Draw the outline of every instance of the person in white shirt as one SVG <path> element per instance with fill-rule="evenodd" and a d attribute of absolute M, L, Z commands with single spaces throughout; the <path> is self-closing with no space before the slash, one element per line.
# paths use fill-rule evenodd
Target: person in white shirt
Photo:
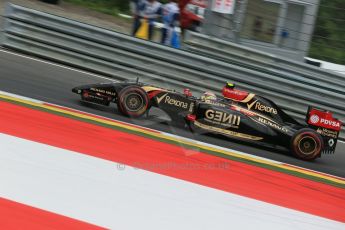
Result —
<path fill-rule="evenodd" d="M 151 39 L 152 41 L 155 22 L 157 19 L 157 18 L 161 16 L 162 12 L 162 4 L 159 2 L 155 0 L 147 0 L 145 3 L 144 9 L 141 16 L 145 19 L 147 19 L 149 24 L 149 28 L 148 35 L 150 41 Z"/>
<path fill-rule="evenodd" d="M 170 0 L 170 2 L 164 5 L 162 11 L 162 17 L 164 25 L 162 29 L 162 33 L 161 42 L 163 44 L 169 45 L 171 40 L 172 33 L 177 25 L 178 25 L 180 12 L 177 4 L 177 0 Z"/>

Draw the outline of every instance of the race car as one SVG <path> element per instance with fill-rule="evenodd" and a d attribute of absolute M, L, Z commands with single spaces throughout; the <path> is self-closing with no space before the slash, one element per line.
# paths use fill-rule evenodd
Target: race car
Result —
<path fill-rule="evenodd" d="M 73 88 L 72 92 L 79 94 L 82 101 L 109 106 L 111 102 L 116 103 L 119 111 L 126 116 L 137 118 L 149 113 L 151 107 L 157 107 L 169 115 L 172 121 L 185 123 L 193 132 L 197 132 L 219 134 L 225 137 L 264 145 L 279 146 L 289 149 L 292 154 L 303 160 L 313 160 L 320 157 L 322 153 L 334 153 L 342 122 L 332 116 L 331 112 L 309 107 L 306 116 L 306 122 L 302 124 L 284 112 L 272 101 L 256 94 L 236 89 L 234 84 L 228 83 L 222 88 L 222 96 L 218 97 L 211 92 L 207 92 L 199 98 L 193 96 L 190 90 L 186 89 L 182 93 L 143 83 L 138 81 L 131 82 L 119 82 L 85 85 Z"/>

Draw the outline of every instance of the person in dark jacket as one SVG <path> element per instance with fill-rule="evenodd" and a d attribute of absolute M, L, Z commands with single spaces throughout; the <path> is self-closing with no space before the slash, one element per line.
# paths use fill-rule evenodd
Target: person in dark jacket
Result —
<path fill-rule="evenodd" d="M 172 34 L 175 29 L 176 26 L 178 25 L 180 12 L 177 4 L 177 0 L 170 0 L 170 2 L 163 6 L 162 11 L 162 17 L 164 25 L 163 24 L 162 32 L 161 43 L 167 45 L 171 44 L 170 43 Z"/>
<path fill-rule="evenodd" d="M 132 15 L 133 19 L 134 19 L 133 23 L 132 36 L 136 36 L 135 35 L 140 27 L 141 25 L 141 19 L 142 19 L 141 15 L 143 15 L 143 11 L 145 7 L 145 4 L 146 0 L 131 0 L 130 3 L 130 8 Z"/>

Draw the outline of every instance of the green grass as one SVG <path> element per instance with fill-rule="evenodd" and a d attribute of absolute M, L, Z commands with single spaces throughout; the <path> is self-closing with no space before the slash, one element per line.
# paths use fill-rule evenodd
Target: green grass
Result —
<path fill-rule="evenodd" d="M 90 9 L 106 14 L 118 17 L 118 13 L 123 13 L 128 14 L 129 12 L 129 4 L 127 0 L 126 0 L 127 4 L 125 6 L 122 2 L 124 1 L 115 0 L 111 1 L 107 0 L 65 0 L 65 2 L 68 2 L 77 5 L 83 6 Z"/>

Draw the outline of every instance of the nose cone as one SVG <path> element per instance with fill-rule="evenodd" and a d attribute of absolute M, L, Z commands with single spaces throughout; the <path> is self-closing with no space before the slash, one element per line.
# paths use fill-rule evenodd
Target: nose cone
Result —
<path fill-rule="evenodd" d="M 80 86 L 72 88 L 72 92 L 74 93 L 81 94 L 83 89 L 88 88 L 83 86 Z"/>
<path fill-rule="evenodd" d="M 78 93 L 78 91 L 80 91 L 79 87 L 74 87 L 76 88 L 72 88 L 72 92 L 74 93 Z"/>

